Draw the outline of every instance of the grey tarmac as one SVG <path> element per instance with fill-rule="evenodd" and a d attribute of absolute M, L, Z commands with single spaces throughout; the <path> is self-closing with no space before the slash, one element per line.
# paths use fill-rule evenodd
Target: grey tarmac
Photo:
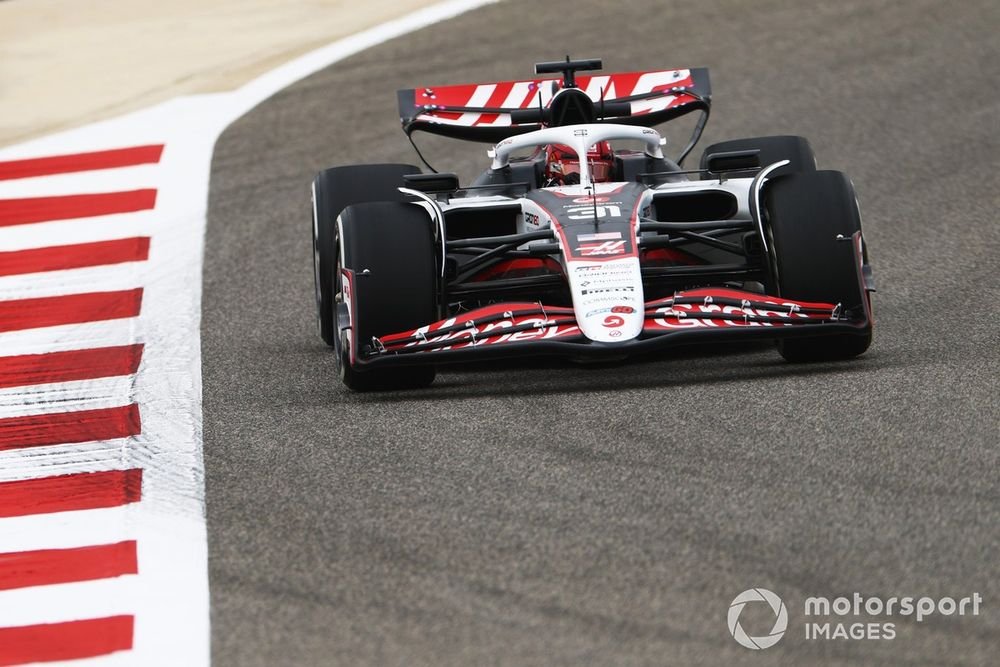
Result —
<path fill-rule="evenodd" d="M 1000 641 L 1000 391 L 1000 227 L 997 223 L 1000 96 L 1000 5 L 993 1 L 679 2 L 502 2 L 401 38 L 341 62 L 284 90 L 231 126 L 218 142 L 212 170 L 203 318 L 204 420 L 214 663 L 224 665 L 977 665 L 996 664 Z M 593 367 L 537 362 L 443 369 L 431 390 L 360 396 L 343 390 L 315 327 L 311 262 L 309 185 L 316 170 L 339 163 L 416 160 L 397 124 L 396 88 L 530 76 L 532 63 L 566 55 L 604 58 L 605 71 L 692 66 L 711 67 L 715 106 L 703 143 L 746 136 L 800 134 L 810 138 L 822 168 L 843 169 L 856 182 L 877 282 L 875 344 L 853 363 L 788 366 L 769 345 L 690 349 L 616 365 Z M 983 597 L 981 615 L 897 619 L 894 640 L 806 640 L 802 614 L 805 597 L 851 595 Z M 789 632 L 773 649 L 748 651 L 730 637 L 725 616 L 734 596 L 751 587 L 769 588 L 789 605 Z M 468 177 L 486 166 L 485 146 L 422 139 L 431 163 Z M 774 617 L 746 608 L 743 627 L 765 633 Z M 667 132 L 676 151 L 684 134 Z"/>

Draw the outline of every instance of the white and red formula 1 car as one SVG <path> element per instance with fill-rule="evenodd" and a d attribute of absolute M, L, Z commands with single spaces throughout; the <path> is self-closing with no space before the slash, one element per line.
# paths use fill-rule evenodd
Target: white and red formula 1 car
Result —
<path fill-rule="evenodd" d="M 460 187 L 457 176 L 400 164 L 338 166 L 319 172 L 313 184 L 313 229 L 316 293 L 322 339 L 336 350 L 342 381 L 355 390 L 425 386 L 435 378 L 435 366 L 446 362 L 543 354 L 585 358 L 618 358 L 679 343 L 762 338 L 776 340 L 780 353 L 790 361 L 847 359 L 865 352 L 872 337 L 871 278 L 854 189 L 843 172 L 817 170 L 809 143 L 801 137 L 779 136 L 726 141 L 707 148 L 696 171 L 678 166 L 696 144 L 709 114 L 710 86 L 705 68 L 580 76 L 579 71 L 600 69 L 599 59 L 536 64 L 536 74 L 561 73 L 561 78 L 400 90 L 401 121 L 408 136 L 419 130 L 471 141 L 493 142 L 490 167 L 471 185 Z M 693 111 L 702 112 L 690 141 L 675 162 L 663 156 L 661 135 L 650 127 Z"/>

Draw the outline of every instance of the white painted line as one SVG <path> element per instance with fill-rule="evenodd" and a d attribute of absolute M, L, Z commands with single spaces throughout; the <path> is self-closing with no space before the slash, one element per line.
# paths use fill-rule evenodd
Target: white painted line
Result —
<path fill-rule="evenodd" d="M 136 574 L 114 578 L 0 591 L 0 627 L 53 623 L 134 613 L 139 603 L 137 599 L 140 590 Z"/>
<path fill-rule="evenodd" d="M 39 298 L 96 292 L 128 290 L 143 286 L 144 274 L 144 262 L 131 262 L 119 264 L 0 277 L 0 301 Z"/>
<path fill-rule="evenodd" d="M 134 510 L 135 504 L 117 507 L 14 517 L 0 518 L 0 552 L 6 553 L 44 549 L 61 549 L 119 542 L 135 537 L 128 528 L 131 522 L 129 516 Z"/>
<path fill-rule="evenodd" d="M 125 191 L 155 187 L 160 178 L 161 166 L 157 163 L 110 169 L 62 174 L 11 180 L 0 180 L 0 199 L 13 198 L 30 198 L 104 192 L 113 183 L 117 191 Z"/>
<path fill-rule="evenodd" d="M 138 330 L 138 318 L 124 318 L 120 319 L 14 331 L 0 333 L 0 356 L 12 356 L 125 345 L 144 342 Z"/>
<path fill-rule="evenodd" d="M 132 402 L 132 390 L 135 379 L 134 375 L 24 386 L 0 388 L 0 419 L 4 418 L 80 411 L 125 406 Z M 27 458 L 34 456 L 24 453 Z"/>
<path fill-rule="evenodd" d="M 119 438 L 114 440 L 94 441 L 69 445 L 50 445 L 34 447 L 29 458 L 20 450 L 0 451 L 0 482 L 12 481 L 71 474 L 96 472 L 125 469 L 129 467 L 129 457 L 125 448 L 129 446 L 129 438 Z M 4 530 L 0 523 L 0 531 Z"/>
<path fill-rule="evenodd" d="M 0 251 L 13 251 L 45 247 L 53 245 L 67 245 L 150 235 L 155 228 L 165 223 L 154 217 L 152 210 L 134 213 L 113 215 L 79 219 L 0 227 Z"/>

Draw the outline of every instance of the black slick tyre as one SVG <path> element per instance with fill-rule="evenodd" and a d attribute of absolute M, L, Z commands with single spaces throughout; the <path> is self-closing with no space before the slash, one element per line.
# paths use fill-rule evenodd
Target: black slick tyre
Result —
<path fill-rule="evenodd" d="M 857 261 L 852 243 L 837 237 L 848 239 L 861 229 L 860 212 L 851 182 L 843 173 L 834 170 L 784 175 L 767 184 L 764 199 L 771 258 L 771 283 L 768 290 L 788 299 L 840 304 L 842 311 L 860 317 L 866 310 L 868 295 L 858 275 Z M 864 352 L 870 345 L 872 334 L 870 323 L 866 329 L 852 333 L 778 340 L 778 350 L 786 360 L 794 362 L 826 361 L 852 358 Z"/>
<path fill-rule="evenodd" d="M 438 267 L 433 222 L 424 209 L 414 204 L 389 202 L 350 205 L 340 215 L 340 244 L 344 268 L 354 271 L 354 307 L 351 324 L 353 331 L 351 336 L 337 336 L 339 374 L 345 385 L 356 392 L 426 387 L 435 379 L 434 366 L 414 366 L 360 370 L 350 363 L 350 340 L 358 341 L 354 356 L 364 355 L 374 344 L 375 338 L 432 323 L 438 319 Z"/>
<path fill-rule="evenodd" d="M 333 348 L 337 344 L 336 313 L 337 293 L 333 288 L 333 277 L 337 254 L 336 219 L 343 209 L 353 204 L 376 201 L 404 201 L 397 188 L 402 185 L 404 174 L 420 173 L 416 166 L 401 164 L 375 164 L 336 167 L 320 171 L 313 181 L 312 190 L 313 205 L 312 230 L 314 265 L 314 280 L 318 320 L 320 334 L 325 343 Z"/>

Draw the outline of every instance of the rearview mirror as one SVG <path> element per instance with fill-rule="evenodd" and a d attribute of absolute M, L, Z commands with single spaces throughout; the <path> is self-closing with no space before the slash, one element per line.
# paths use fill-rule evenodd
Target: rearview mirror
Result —
<path fill-rule="evenodd" d="M 423 173 L 419 174 L 407 174 L 403 176 L 404 185 L 411 189 L 426 193 L 448 193 L 457 191 L 459 188 L 459 180 L 457 175 L 453 173 L 434 173 L 426 174 Z"/>
<path fill-rule="evenodd" d="M 706 157 L 706 166 L 708 171 L 712 173 L 717 173 L 731 171 L 754 170 L 761 168 L 759 157 L 759 149 L 753 149 L 751 150 L 736 151 L 710 154 Z"/>

